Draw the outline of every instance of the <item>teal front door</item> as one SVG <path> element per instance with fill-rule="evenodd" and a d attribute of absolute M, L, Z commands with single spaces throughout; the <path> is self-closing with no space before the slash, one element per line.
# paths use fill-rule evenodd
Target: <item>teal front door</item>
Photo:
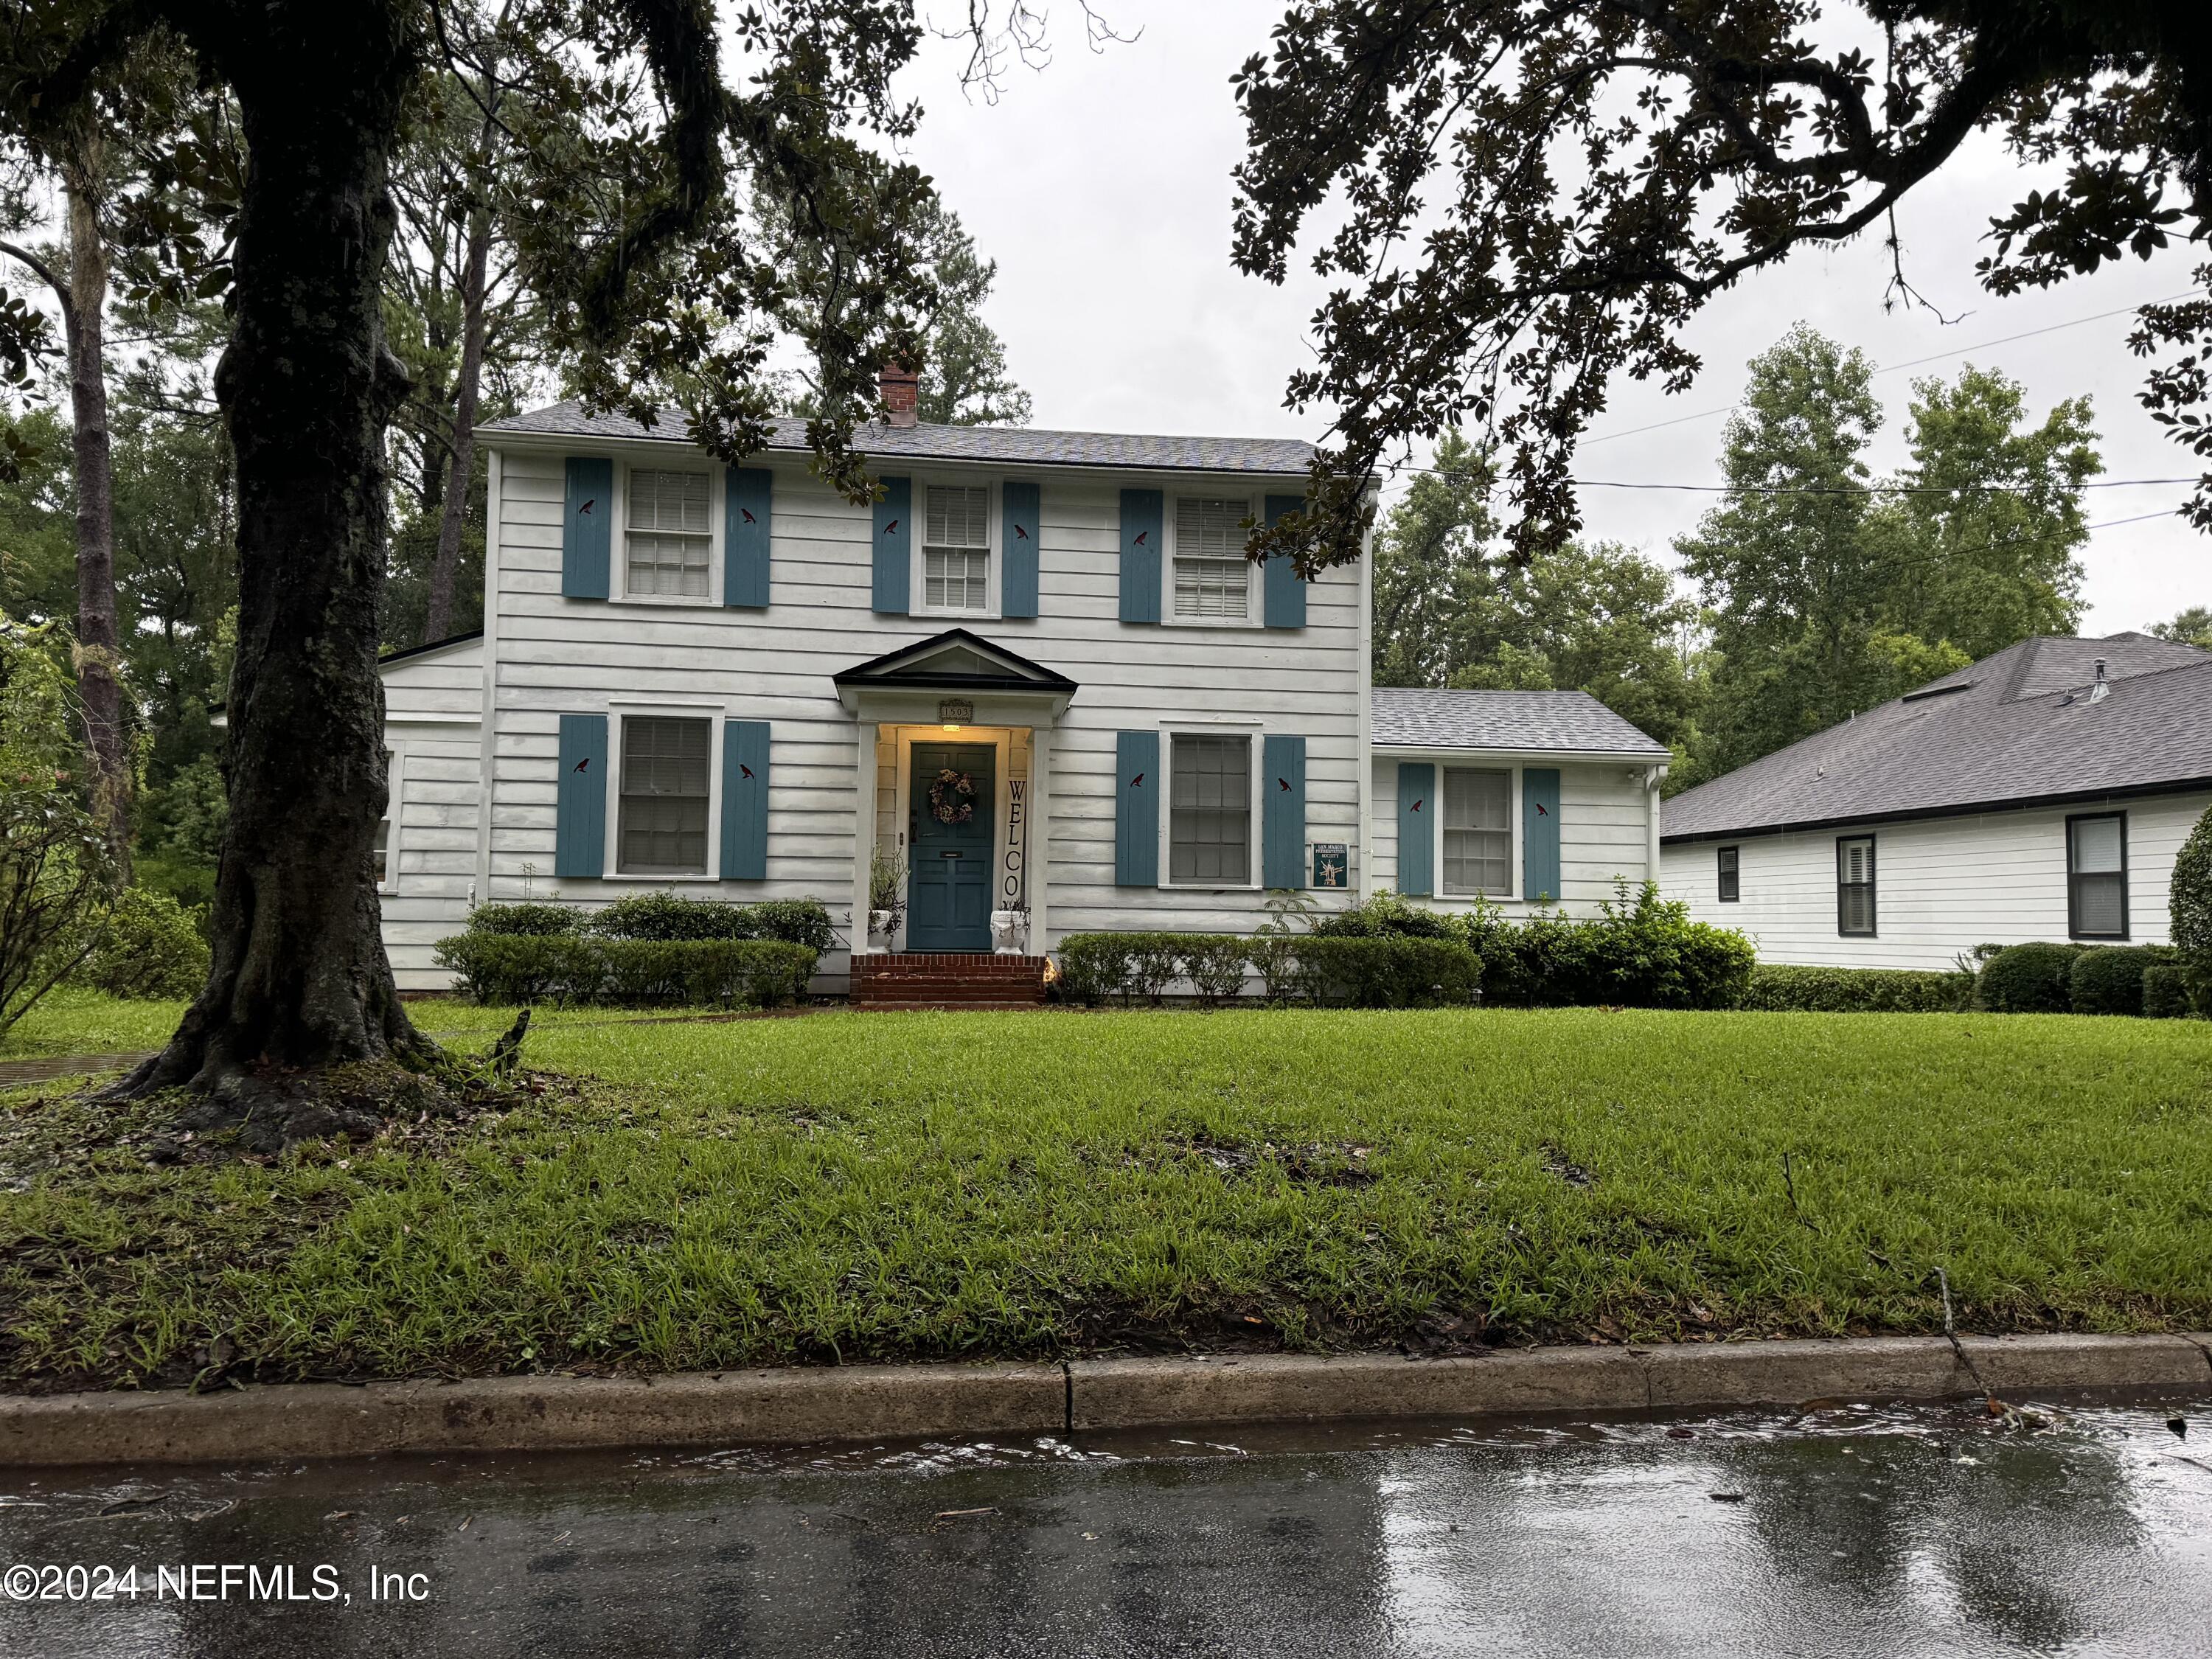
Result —
<path fill-rule="evenodd" d="M 912 748 L 909 830 L 910 892 L 905 947 L 913 951 L 989 951 L 996 750 L 989 745 L 917 742 Z"/>

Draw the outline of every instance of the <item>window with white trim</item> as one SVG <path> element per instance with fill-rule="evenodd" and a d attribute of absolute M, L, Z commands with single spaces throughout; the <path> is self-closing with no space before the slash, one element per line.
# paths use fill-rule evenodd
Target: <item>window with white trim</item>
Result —
<path fill-rule="evenodd" d="M 2125 939 L 2129 936 L 2127 896 L 2125 815 L 2115 813 L 2070 817 L 2067 823 L 2069 933 L 2081 939 Z"/>
<path fill-rule="evenodd" d="M 628 715 L 622 721 L 623 742 L 618 811 L 618 873 L 646 875 L 706 875 L 708 869 L 707 851 L 711 773 L 710 743 L 712 723 L 709 719 Z"/>
<path fill-rule="evenodd" d="M 1512 781 L 1510 771 L 1448 769 L 1443 773 L 1442 829 L 1443 891 L 1448 894 L 1510 895 L 1512 891 L 1510 811 Z"/>
<path fill-rule="evenodd" d="M 711 477 L 704 471 L 633 468 L 628 473 L 624 551 L 627 594 L 704 599 L 708 596 L 712 541 L 710 517 Z"/>
<path fill-rule="evenodd" d="M 380 890 L 389 890 L 396 885 L 396 863 L 394 860 L 394 834 L 400 790 L 398 752 L 388 749 L 383 752 L 387 777 L 387 790 L 385 804 L 375 829 L 372 854 L 374 884 Z"/>
<path fill-rule="evenodd" d="M 930 485 L 926 488 L 923 547 L 924 606 L 927 610 L 981 613 L 988 610 L 990 491 L 987 487 Z"/>
<path fill-rule="evenodd" d="M 1176 502 L 1172 614 L 1178 619 L 1245 621 L 1249 617 L 1252 564 L 1244 553 L 1248 533 L 1241 525 L 1252 515 L 1249 499 L 1182 496 Z"/>
<path fill-rule="evenodd" d="M 1837 842 L 1838 879 L 1838 923 L 1839 936 L 1871 936 L 1876 933 L 1875 842 L 1874 836 L 1839 837 Z"/>
<path fill-rule="evenodd" d="M 1740 848 L 1734 846 L 1723 846 L 1717 849 L 1717 887 L 1718 901 L 1722 902 L 1740 902 Z"/>
<path fill-rule="evenodd" d="M 1171 737 L 1169 880 L 1172 884 L 1219 886 L 1249 884 L 1252 878 L 1252 738 L 1243 735 L 1177 735 Z"/>

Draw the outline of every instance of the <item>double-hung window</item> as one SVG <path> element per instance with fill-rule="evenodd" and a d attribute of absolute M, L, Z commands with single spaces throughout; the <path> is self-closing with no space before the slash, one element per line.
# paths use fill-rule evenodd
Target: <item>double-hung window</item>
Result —
<path fill-rule="evenodd" d="M 1717 879 L 1718 900 L 1722 902 L 1735 902 L 1740 901 L 1740 848 L 1734 846 L 1724 846 L 1717 848 Z"/>
<path fill-rule="evenodd" d="M 710 526 L 710 475 L 703 471 L 634 468 L 629 471 L 625 531 L 626 594 L 704 599 L 708 596 L 712 534 Z"/>
<path fill-rule="evenodd" d="M 1511 775 L 1508 771 L 1447 769 L 1443 775 L 1442 834 L 1443 890 L 1447 894 L 1509 895 L 1512 892 Z"/>
<path fill-rule="evenodd" d="M 1170 823 L 1170 883 L 1217 886 L 1249 884 L 1252 878 L 1251 738 L 1242 735 L 1173 737 Z"/>
<path fill-rule="evenodd" d="M 930 611 L 981 613 L 988 610 L 989 543 L 989 490 L 982 486 L 927 486 L 923 545 L 925 608 Z"/>
<path fill-rule="evenodd" d="M 375 830 L 372 854 L 374 883 L 379 890 L 389 891 L 396 886 L 395 823 L 400 802 L 401 775 L 398 751 L 387 750 L 383 752 L 387 775 L 387 795 Z"/>
<path fill-rule="evenodd" d="M 2068 889 L 2070 935 L 2079 939 L 2125 939 L 2129 935 L 2126 881 L 2126 825 L 2124 813 L 2074 817 L 2067 820 Z"/>
<path fill-rule="evenodd" d="M 710 720 L 701 718 L 629 716 L 622 720 L 623 744 L 620 784 L 617 868 L 621 873 L 647 875 L 706 875 L 710 781 Z"/>
<path fill-rule="evenodd" d="M 1839 935 L 1873 936 L 1876 932 L 1875 846 L 1874 836 L 1839 837 L 1837 842 L 1838 923 Z"/>
<path fill-rule="evenodd" d="M 1244 552 L 1248 532 L 1240 526 L 1252 514 L 1249 499 L 1182 496 L 1176 504 L 1172 613 L 1178 619 L 1245 622 L 1250 614 L 1251 566 Z"/>

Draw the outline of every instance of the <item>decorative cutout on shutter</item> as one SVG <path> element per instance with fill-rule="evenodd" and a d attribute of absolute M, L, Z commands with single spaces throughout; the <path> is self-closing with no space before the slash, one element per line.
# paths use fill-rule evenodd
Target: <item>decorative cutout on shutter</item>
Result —
<path fill-rule="evenodd" d="M 614 512 L 612 459 L 602 457 L 570 457 L 566 459 L 565 513 L 562 538 L 562 596 L 574 599 L 607 599 L 610 595 L 611 552 Z"/>
<path fill-rule="evenodd" d="M 724 605 L 728 607 L 764 609 L 769 605 L 773 473 L 765 468 L 727 468 L 726 486 L 725 581 Z"/>
<path fill-rule="evenodd" d="M 1163 578 L 1164 494 L 1158 489 L 1124 489 L 1120 492 L 1120 620 L 1125 623 L 1160 623 Z"/>
<path fill-rule="evenodd" d="M 905 615 L 910 611 L 912 485 L 909 477 L 884 477 L 884 495 L 875 506 L 872 521 L 872 610 L 878 614 Z"/>
<path fill-rule="evenodd" d="M 1305 781 L 1307 739 L 1302 736 L 1267 734 L 1263 739 L 1262 884 L 1267 889 L 1301 888 L 1307 886 Z"/>
<path fill-rule="evenodd" d="M 1306 624 L 1307 583 L 1297 576 L 1292 559 L 1285 554 L 1271 555 L 1263 566 L 1264 623 L 1268 629 L 1303 629 Z M 1303 505 L 1302 496 L 1270 495 L 1265 497 L 1265 524 L 1271 528 L 1286 514 L 1297 511 Z"/>
<path fill-rule="evenodd" d="M 720 876 L 724 880 L 760 881 L 767 878 L 767 843 L 770 755 L 770 725 L 763 721 L 728 720 L 725 723 Z"/>
<path fill-rule="evenodd" d="M 1398 829 L 1396 891 L 1405 896 L 1433 896 L 1435 850 L 1437 836 L 1436 767 L 1431 763 L 1400 763 L 1397 784 Z"/>
<path fill-rule="evenodd" d="M 1119 732 L 1116 743 L 1115 884 L 1121 886 L 1158 886 L 1158 881 L 1159 803 L 1166 785 L 1160 769 L 1160 734 L 1155 732 Z"/>
<path fill-rule="evenodd" d="M 559 720 L 559 750 L 556 802 L 556 838 L 554 873 L 558 877 L 599 878 L 605 874 L 609 721 L 605 714 L 562 714 Z"/>
<path fill-rule="evenodd" d="M 1009 483 L 1002 485 L 1001 538 L 1002 542 L 1001 615 L 1007 618 L 1034 618 L 1038 615 L 1039 550 L 1042 489 L 1036 483 Z"/>
<path fill-rule="evenodd" d="M 1557 768 L 1527 768 L 1522 771 L 1522 842 L 1524 872 L 1522 897 L 1528 902 L 1559 903 L 1561 897 L 1560 808 L 1561 774 Z"/>

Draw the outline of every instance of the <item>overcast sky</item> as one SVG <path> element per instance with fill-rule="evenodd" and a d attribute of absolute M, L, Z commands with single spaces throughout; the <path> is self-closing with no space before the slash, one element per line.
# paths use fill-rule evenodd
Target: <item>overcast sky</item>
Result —
<path fill-rule="evenodd" d="M 1000 267 L 989 314 L 1042 427 L 1228 435 L 1318 436 L 1324 417 L 1282 407 L 1285 377 L 1310 356 L 1309 322 L 1321 289 L 1310 277 L 1279 289 L 1237 274 L 1229 258 L 1232 168 L 1243 149 L 1229 77 L 1280 17 L 1282 0 L 1102 0 L 1105 15 L 1135 42 L 1086 52 L 1075 5 L 1060 0 L 1054 62 L 1041 74 L 1011 69 L 997 106 L 961 97 L 953 50 L 933 46 L 907 82 L 928 110 L 910 151 Z M 2190 459 L 2136 405 L 2142 367 L 2125 351 L 2126 314 L 1997 345 L 1984 343 L 2186 292 L 2192 263 L 2185 250 L 2120 266 L 2041 295 L 1996 301 L 1972 278 L 1987 218 L 2021 196 L 2027 184 L 1993 145 L 1981 147 L 1916 192 L 1899 214 L 1910 278 L 1955 322 L 1881 305 L 1887 270 L 1878 241 L 1798 258 L 1711 303 L 1686 337 L 1706 364 L 1694 387 L 1675 398 L 1623 380 L 1591 438 L 1727 406 L 1741 391 L 1746 362 L 1801 319 L 1887 365 L 1973 349 L 1876 380 L 1892 413 L 1873 461 L 1878 471 L 1899 464 L 1911 381 L 1972 362 L 2019 379 L 2037 420 L 2060 398 L 2092 396 L 2109 479 L 2191 476 Z M 2212 542 L 2166 517 L 2098 531 L 2084 554 L 2087 634 L 2143 627 L 2189 605 L 2212 605 Z M 1720 416 L 1585 446 L 1576 470 L 1585 479 L 1716 483 Z M 1589 530 L 1671 562 L 1670 538 L 1692 524 L 1710 496 L 1588 489 L 1582 503 Z M 2174 484 L 2091 491 L 2091 523 L 2172 509 L 2189 491 Z"/>

